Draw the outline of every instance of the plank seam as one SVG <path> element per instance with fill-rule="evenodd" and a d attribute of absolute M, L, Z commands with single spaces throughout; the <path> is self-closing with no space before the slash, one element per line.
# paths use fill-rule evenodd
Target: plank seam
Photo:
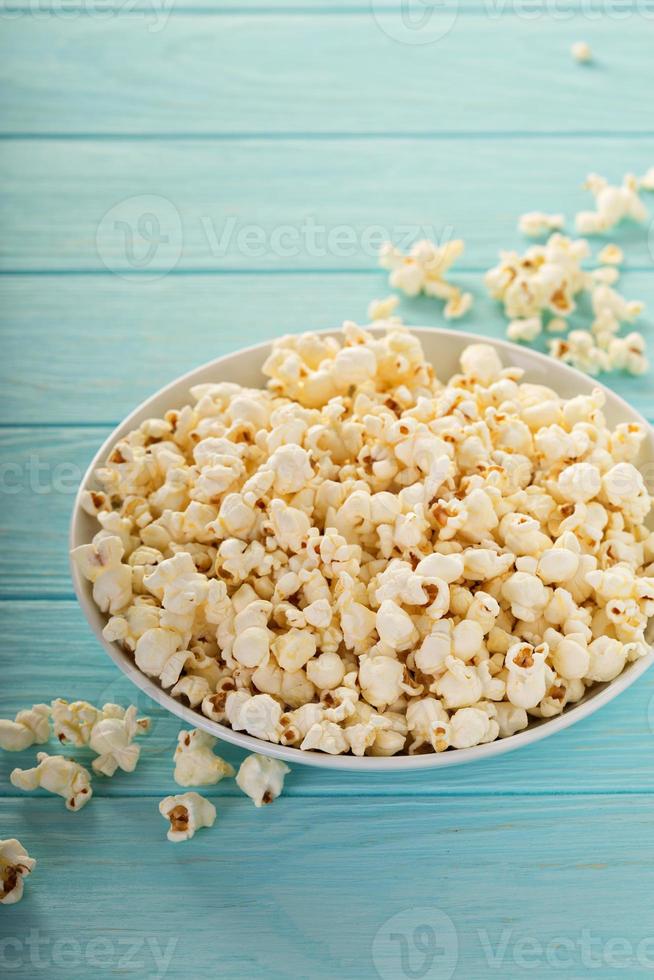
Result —
<path fill-rule="evenodd" d="M 129 268 L 120 274 L 120 278 L 133 278 L 143 275 L 150 276 L 160 271 L 162 277 L 187 276 L 274 276 L 279 275 L 316 276 L 325 275 L 329 276 L 342 275 L 373 276 L 378 277 L 384 273 L 380 268 L 334 267 L 271 267 L 267 268 L 255 267 L 224 267 L 216 268 L 200 267 L 180 268 L 168 270 L 150 267 L 142 270 Z M 30 268 L 10 268 L 0 269 L 0 277 L 91 276 L 114 277 L 118 273 L 103 267 L 59 269 Z M 485 274 L 490 266 L 472 266 L 456 265 L 456 273 L 475 275 Z M 623 265 L 620 273 L 654 274 L 654 265 L 640 266 Z M 526 246 L 534 242 L 524 242 Z"/>
<path fill-rule="evenodd" d="M 533 799 L 559 797 L 567 799 L 586 798 L 654 797 L 654 789 L 614 789 L 610 790 L 580 789 L 571 790 L 558 788 L 537 790 L 451 790 L 431 791 L 411 788 L 406 791 L 402 789 L 375 792 L 370 790 L 359 791 L 353 788 L 352 793 L 334 792 L 328 786 L 322 791 L 301 791 L 285 792 L 284 799 L 323 799 L 347 801 L 373 799 L 465 799 L 479 797 L 494 799 L 529 798 Z M 160 792 L 132 793 L 115 792 L 104 794 L 98 792 L 96 782 L 93 795 L 95 799 L 106 799 L 160 800 L 167 791 L 164 787 Z M 14 795 L 6 792 L 0 795 L 0 802 L 22 800 L 51 800 L 47 795 L 30 796 L 18 792 Z M 215 794 L 207 793 L 203 787 L 203 795 L 213 800 L 230 799 L 245 799 L 241 792 Z M 343 774 L 353 779 L 359 778 L 356 773 Z M 425 779 L 435 771 L 424 770 Z M 58 799 L 51 799 L 53 806 L 60 806 Z M 389 774 L 379 773 L 379 778 L 389 778 Z M 298 764 L 297 772 L 304 766 Z"/>
<path fill-rule="evenodd" d="M 340 7 L 327 5 L 304 6 L 282 5 L 271 7 L 261 5 L 239 6 L 235 5 L 216 8 L 190 5 L 184 8 L 177 9 L 171 4 L 170 8 L 163 11 L 164 17 L 204 16 L 208 17 L 297 16 L 388 16 L 405 13 L 401 4 L 386 4 L 381 0 L 367 4 L 352 4 Z M 440 4 L 435 15 L 475 17 L 483 16 L 494 22 L 515 17 L 523 19 L 538 15 L 543 18 L 549 17 L 555 21 L 568 13 L 567 25 L 573 18 L 587 18 L 587 10 L 573 5 L 557 5 L 553 14 L 548 8 L 548 4 L 542 0 L 536 0 L 532 3 L 524 2 L 518 5 L 501 6 L 490 1 L 486 4 L 473 4 L 462 6 L 455 2 Z M 103 5 L 99 12 L 79 5 L 66 4 L 65 15 L 70 19 L 73 15 L 106 21 L 107 16 L 124 17 L 161 14 L 150 6 L 136 5 L 129 7 Z M 1 15 L 30 16 L 36 19 L 52 19 L 62 16 L 58 10 L 32 10 L 28 7 L 14 4 L 0 4 Z M 623 3 L 616 2 L 612 3 L 612 10 L 624 13 L 635 12 L 634 3 L 628 0 Z M 638 13 L 654 11 L 654 2 L 643 2 L 638 5 Z M 590 3 L 599 15 L 606 8 Z"/>
<path fill-rule="evenodd" d="M 654 130 L 478 130 L 336 131 L 279 131 L 171 132 L 133 133 L 129 132 L 0 132 L 0 141 L 47 141 L 51 142 L 62 141 L 110 141 L 151 142 L 155 141 L 232 142 L 269 141 L 274 142 L 297 141 L 359 141 L 386 140 L 391 141 L 414 140 L 434 141 L 507 140 L 527 140 L 542 141 L 556 139 L 564 140 L 591 139 L 620 140 L 629 139 L 638 140 L 654 138 Z"/>

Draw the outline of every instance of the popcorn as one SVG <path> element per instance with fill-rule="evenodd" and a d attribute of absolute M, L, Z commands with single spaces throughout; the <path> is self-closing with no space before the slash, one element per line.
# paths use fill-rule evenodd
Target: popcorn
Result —
<path fill-rule="evenodd" d="M 167 834 L 168 841 L 177 842 L 191 839 L 198 829 L 213 826 L 216 818 L 216 808 L 211 802 L 194 791 L 181 794 L 168 796 L 159 803 L 159 812 L 168 820 L 170 825 Z"/>
<path fill-rule="evenodd" d="M 516 342 L 523 341 L 530 342 L 536 339 L 542 333 L 542 322 L 540 316 L 535 316 L 522 319 L 514 319 L 507 325 L 506 334 L 509 339 Z"/>
<path fill-rule="evenodd" d="M 106 776 L 112 776 L 118 768 L 126 772 L 133 772 L 140 756 L 140 748 L 132 743 L 138 731 L 138 722 L 136 716 L 136 707 L 132 705 L 125 711 L 123 716 L 102 717 L 94 725 L 90 733 L 89 746 L 99 756 L 92 762 L 93 770 Z"/>
<path fill-rule="evenodd" d="M 494 346 L 476 342 L 461 352 L 461 372 L 447 381 L 425 359 L 419 341 L 391 314 L 373 332 L 347 321 L 341 340 L 310 334 L 280 338 L 265 363 L 266 390 L 246 389 L 230 382 L 194 387 L 191 404 L 124 437 L 98 474 L 100 496 L 86 501 L 101 530 L 75 557 L 86 577 L 109 587 L 97 596 L 108 617 L 103 635 L 130 653 L 139 669 L 210 719 L 271 743 L 327 753 L 366 756 L 451 751 L 515 734 L 535 718 L 551 717 L 648 650 L 644 634 L 654 610 L 654 536 L 644 528 L 652 504 L 637 461 L 646 430 L 630 424 L 607 427 L 601 390 L 566 400 L 545 385 L 525 384 L 518 368 L 505 368 Z M 589 292 L 595 318 L 592 329 L 553 339 L 564 359 L 599 371 L 617 349 L 621 357 L 643 356 L 636 341 L 618 333 L 640 310 L 614 290 L 606 265 L 595 275 L 582 268 L 588 245 L 555 234 L 522 257 L 508 252 L 487 279 L 513 319 L 542 324 L 567 317 L 580 293 Z M 62 742 L 96 749 L 95 771 L 131 770 L 138 755 L 136 710 L 58 700 L 51 705 L 55 732 Z M 212 737 L 197 729 L 181 733 L 174 762 L 181 785 L 210 785 L 232 770 L 215 755 Z M 401 279 L 419 269 L 425 289 L 449 302 L 458 300 L 431 245 L 411 258 L 386 255 Z M 126 604 L 112 610 L 112 575 L 130 573 Z M 263 787 L 262 763 L 249 762 L 242 778 Z M 0 730 L 32 740 L 17 719 Z"/>
<path fill-rule="evenodd" d="M 496 720 L 492 718 L 484 711 L 474 707 L 466 707 L 455 712 L 451 719 L 449 731 L 451 744 L 455 748 L 469 748 L 479 744 L 495 740 L 499 733 L 499 726 Z"/>
<path fill-rule="evenodd" d="M 291 771 L 283 762 L 257 754 L 253 754 L 246 757 L 239 768 L 236 781 L 240 789 L 254 801 L 256 807 L 271 803 L 282 793 L 285 775 Z"/>
<path fill-rule="evenodd" d="M 382 300 L 373 300 L 369 305 L 367 311 L 368 318 L 372 321 L 390 319 L 394 314 L 399 304 L 399 299 L 396 295 L 391 295 Z"/>
<path fill-rule="evenodd" d="M 218 740 L 200 729 L 181 730 L 178 736 L 178 742 L 174 755 L 175 764 L 174 779 L 181 786 L 193 786 L 212 785 L 220 781 L 224 776 L 234 776 L 234 770 L 232 766 L 214 753 L 213 748 Z"/>
<path fill-rule="evenodd" d="M 473 705 L 481 698 L 483 691 L 481 680 L 475 667 L 467 664 L 453 656 L 448 656 L 445 662 L 446 671 L 436 682 L 434 686 L 435 691 L 442 700 L 445 708 L 452 709 Z"/>
<path fill-rule="evenodd" d="M 600 636 L 592 642 L 588 648 L 590 661 L 588 670 L 586 675 L 590 680 L 598 682 L 606 682 L 612 680 L 620 674 L 625 666 L 628 651 L 620 641 L 606 636 Z"/>
<path fill-rule="evenodd" d="M 440 700 L 430 697 L 426 697 L 418 700 L 412 700 L 407 707 L 406 718 L 409 734 L 413 739 L 409 747 L 409 753 L 414 754 L 429 744 L 435 752 L 445 751 L 450 746 L 449 729 L 449 717 Z"/>
<path fill-rule="evenodd" d="M 647 210 L 639 196 L 639 180 L 630 174 L 625 175 L 621 186 L 612 186 L 604 178 L 590 173 L 584 185 L 595 196 L 596 211 L 581 212 L 577 214 L 575 221 L 577 231 L 581 234 L 595 234 L 608 231 L 616 224 L 626 217 L 638 222 L 644 222 L 648 216 Z"/>
<path fill-rule="evenodd" d="M 401 290 L 409 296 L 416 296 L 423 291 L 426 295 L 446 300 L 444 312 L 446 318 L 457 318 L 464 315 L 472 306 L 473 298 L 470 293 L 463 293 L 444 278 L 450 267 L 463 252 L 465 244 L 460 240 L 452 240 L 441 246 L 427 240 L 422 240 L 414 244 L 407 256 L 389 243 L 382 245 L 379 255 L 379 263 L 381 267 L 390 270 L 389 284 L 393 287 Z"/>
<path fill-rule="evenodd" d="M 404 669 L 402 663 L 388 656 L 379 655 L 373 656 L 365 654 L 359 659 L 359 671 L 358 678 L 363 696 L 372 706 L 379 708 L 385 708 L 393 703 L 399 698 L 403 691 Z"/>
<path fill-rule="evenodd" d="M 130 566 L 120 562 L 125 553 L 125 545 L 120 536 L 114 536 L 101 530 L 94 538 L 91 544 L 79 546 L 71 551 L 71 555 L 81 574 L 93 584 L 93 598 L 102 612 L 116 613 L 128 605 L 132 596 L 132 575 Z M 103 518 L 101 512 L 97 518 Z"/>
<path fill-rule="evenodd" d="M 16 839 L 0 840 L 0 904 L 8 905 L 16 903 L 22 899 L 24 888 L 24 880 L 34 869 L 36 865 L 36 859 L 30 857 L 21 843 Z"/>
<path fill-rule="evenodd" d="M 589 44 L 584 41 L 577 41 L 572 44 L 571 49 L 572 58 L 579 63 L 589 63 L 592 59 L 592 51 Z"/>
<path fill-rule="evenodd" d="M 60 756 L 52 756 L 40 751 L 37 755 L 38 765 L 31 769 L 15 768 L 10 775 L 11 784 L 22 790 L 29 791 L 40 787 L 51 793 L 62 796 L 65 800 L 67 809 L 74 811 L 81 809 L 92 798 L 92 791 L 89 772 L 82 766 L 74 761 Z"/>
<path fill-rule="evenodd" d="M 330 754 L 341 754 L 347 752 L 350 746 L 343 729 L 336 723 L 328 720 L 313 723 L 299 747 L 303 750 L 318 750 Z"/>
<path fill-rule="evenodd" d="M 638 179 L 639 189 L 647 191 L 654 191 L 654 167 L 650 167 L 646 173 Z"/>
<path fill-rule="evenodd" d="M 416 631 L 411 617 L 394 601 L 387 599 L 382 602 L 376 616 L 376 628 L 381 641 L 393 650 L 405 649 L 413 643 L 416 637 Z"/>
<path fill-rule="evenodd" d="M 443 312 L 446 319 L 458 319 L 464 316 L 472 307 L 474 301 L 472 294 L 468 292 L 462 293 L 457 290 L 453 294 L 448 300 L 444 308 Z"/>
<path fill-rule="evenodd" d="M 533 622 L 537 620 L 545 609 L 549 599 L 549 592 L 537 576 L 524 571 L 515 571 L 502 586 L 502 596 L 510 603 L 512 616 L 527 622 Z"/>
<path fill-rule="evenodd" d="M 546 659 L 548 651 L 547 645 L 542 645 L 534 648 L 530 643 L 517 643 L 512 646 L 506 654 L 505 665 L 508 670 L 507 689 L 507 696 L 510 703 L 519 708 L 530 709 L 539 704 L 545 695 L 547 688 Z"/>
<path fill-rule="evenodd" d="M 50 709 L 48 705 L 42 704 L 36 704 L 30 709 L 26 709 L 18 712 L 13 721 L 8 719 L 0 719 L 0 747 L 6 751 L 20 751 L 36 743 L 42 744 L 48 741 L 50 734 Z"/>
<path fill-rule="evenodd" d="M 345 674 L 345 668 L 342 658 L 335 652 L 325 652 L 305 663 L 308 680 L 319 690 L 331 690 L 337 688 L 341 683 Z"/>
<path fill-rule="evenodd" d="M 528 212 L 521 216 L 519 222 L 519 230 L 525 235 L 531 237 L 539 237 L 553 231 L 558 231 L 563 228 L 565 221 L 563 214 L 550 214 L 539 212 Z"/>
<path fill-rule="evenodd" d="M 121 706 L 111 703 L 105 704 L 102 709 L 97 708 L 85 701 L 69 702 L 61 697 L 52 702 L 50 707 L 55 737 L 63 744 L 69 744 L 79 747 L 90 744 L 94 729 L 100 722 L 110 720 L 123 721 L 128 713 Z M 134 729 L 134 734 L 146 732 L 150 726 L 149 718 L 136 719 L 136 707 L 129 707 L 129 727 Z"/>
<path fill-rule="evenodd" d="M 233 730 L 244 730 L 249 734 L 273 742 L 279 742 L 280 724 L 282 709 L 278 702 L 270 696 L 266 694 L 251 695 L 246 691 L 241 690 L 228 694 L 225 705 L 226 716 Z"/>
<path fill-rule="evenodd" d="M 624 254 L 618 245 L 614 244 L 607 244 L 598 254 L 598 259 L 602 264 L 619 265 L 624 261 Z"/>
<path fill-rule="evenodd" d="M 498 725 L 500 738 L 509 737 L 526 728 L 528 724 L 528 716 L 524 708 L 517 707 L 508 702 L 494 703 L 494 709 L 495 719 Z"/>
<path fill-rule="evenodd" d="M 578 299 L 586 295 L 590 297 L 594 315 L 590 330 L 575 329 L 565 338 L 552 338 L 548 343 L 550 355 L 592 375 L 605 371 L 626 369 L 636 374 L 648 370 L 642 337 L 634 332 L 627 338 L 616 338 L 622 323 L 631 322 L 642 312 L 643 305 L 638 302 L 627 302 L 612 286 L 619 277 L 619 270 L 614 267 L 622 261 L 622 251 L 615 245 L 606 245 L 598 257 L 605 265 L 588 272 L 581 263 L 589 256 L 588 243 L 582 239 L 574 240 L 555 232 L 544 244 L 533 245 L 522 255 L 512 251 L 500 252 L 500 263 L 486 274 L 485 281 L 491 296 L 501 301 L 508 317 L 507 336 L 513 341 L 531 343 L 540 335 L 544 325 L 549 334 L 564 333 L 567 329 L 567 318 L 575 311 Z M 577 216 L 577 230 L 584 234 L 592 234 L 605 230 L 617 217 L 614 188 L 605 187 L 601 179 L 591 175 L 589 186 L 598 194 L 598 201 L 611 217 L 611 221 L 598 212 L 584 212 Z M 633 178 L 626 178 L 624 187 L 618 193 L 625 213 L 643 217 Z M 547 216 L 525 215 L 525 227 L 545 230 L 536 220 Z"/>

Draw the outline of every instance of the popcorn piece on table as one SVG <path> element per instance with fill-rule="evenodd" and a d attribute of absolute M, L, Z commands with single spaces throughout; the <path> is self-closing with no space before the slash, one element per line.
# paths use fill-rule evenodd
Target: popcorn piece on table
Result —
<path fill-rule="evenodd" d="M 609 243 L 598 254 L 598 259 L 602 264 L 617 265 L 623 264 L 624 259 L 624 255 L 622 250 L 617 244 Z"/>
<path fill-rule="evenodd" d="M 27 791 L 36 789 L 40 787 L 51 793 L 62 796 L 68 810 L 75 811 L 81 809 L 92 798 L 91 778 L 89 772 L 78 763 L 62 756 L 52 756 L 40 751 L 37 755 L 38 765 L 31 769 L 14 769 L 10 775 L 10 781 L 15 787 Z"/>
<path fill-rule="evenodd" d="M 648 218 L 648 212 L 639 195 L 640 182 L 633 174 L 626 174 L 621 186 L 610 185 L 606 179 L 592 172 L 587 178 L 584 187 L 592 193 L 595 199 L 595 211 L 581 211 L 576 215 L 575 224 L 578 233 L 584 235 L 592 235 L 606 232 L 625 218 L 642 223 Z"/>
<path fill-rule="evenodd" d="M 580 329 L 572 332 L 565 340 L 553 340 L 549 345 L 551 355 L 591 375 L 614 369 L 620 358 L 618 345 L 613 358 L 608 353 L 610 343 L 623 324 L 632 322 L 643 311 L 643 304 L 637 301 L 628 301 L 612 287 L 619 275 L 619 270 L 609 265 L 587 272 L 581 263 L 589 254 L 588 244 L 582 240 L 575 241 L 555 233 L 545 244 L 531 246 L 522 256 L 514 252 L 502 252 L 499 264 L 486 274 L 486 284 L 492 297 L 503 302 L 506 314 L 512 318 L 506 329 L 509 339 L 520 342 L 531 342 L 541 334 L 544 317 L 555 314 L 545 327 L 549 333 L 563 333 L 567 328 L 566 318 L 576 309 L 577 298 L 585 294 L 590 295 L 594 316 L 590 331 Z M 618 247 L 610 244 L 602 253 L 602 260 L 616 262 L 622 259 Z M 632 358 L 631 362 L 638 371 L 639 362 Z"/>
<path fill-rule="evenodd" d="M 200 729 L 181 730 L 178 735 L 178 743 L 174 755 L 175 764 L 174 779 L 180 786 L 194 786 L 211 785 L 216 783 L 226 776 L 234 776 L 234 770 L 232 766 L 214 753 L 213 748 L 218 740 Z"/>
<path fill-rule="evenodd" d="M 369 305 L 367 311 L 368 318 L 372 321 L 383 320 L 388 320 L 394 315 L 399 303 L 399 298 L 393 294 L 383 299 L 374 299 Z"/>
<path fill-rule="evenodd" d="M 134 771 L 140 756 L 140 748 L 132 742 L 139 730 L 139 725 L 136 715 L 136 707 L 132 705 L 120 716 L 105 716 L 100 718 L 93 727 L 90 734 L 89 745 L 98 757 L 92 761 L 93 771 L 109 777 L 113 776 L 117 768 L 127 772 Z"/>
<path fill-rule="evenodd" d="M 150 723 L 148 718 L 137 718 L 137 708 L 131 705 L 126 709 L 112 703 L 107 703 L 100 709 L 85 701 L 70 702 L 60 698 L 53 701 L 51 706 L 55 735 L 62 744 L 71 744 L 77 747 L 88 745 L 98 756 L 92 763 L 94 771 L 111 777 L 118 767 L 129 773 L 134 770 L 140 755 L 140 748 L 133 744 L 134 737 L 147 731 Z"/>
<path fill-rule="evenodd" d="M 463 240 L 452 240 L 441 246 L 425 239 L 415 242 L 407 256 L 389 242 L 382 245 L 379 255 L 379 263 L 381 267 L 390 270 L 389 284 L 393 287 L 401 290 L 409 296 L 417 296 L 420 292 L 446 301 L 445 314 L 446 318 L 457 318 L 462 316 L 471 308 L 473 299 L 471 294 L 462 292 L 446 280 L 445 275 L 453 264 L 463 253 L 464 245 Z"/>
<path fill-rule="evenodd" d="M 216 818 L 216 808 L 211 802 L 194 791 L 181 794 L 168 796 L 159 803 L 159 811 L 170 823 L 167 835 L 168 841 L 177 842 L 191 839 L 199 828 L 212 827 Z"/>
<path fill-rule="evenodd" d="M 36 743 L 43 744 L 47 742 L 50 736 L 50 707 L 45 704 L 36 704 L 32 708 L 19 711 L 13 721 L 8 719 L 0 719 L 0 748 L 9 751 L 20 751 Z"/>
<path fill-rule="evenodd" d="M 241 764 L 236 778 L 236 782 L 242 791 L 251 798 L 257 807 L 271 803 L 282 793 L 285 775 L 292 771 L 284 763 L 278 760 L 257 754 L 248 755 Z"/>
<path fill-rule="evenodd" d="M 647 172 L 638 179 L 638 183 L 639 189 L 649 192 L 654 191 L 654 166 L 648 169 Z"/>
<path fill-rule="evenodd" d="M 519 229 L 521 233 L 529 237 L 540 237 L 554 231 L 559 231 L 563 228 L 565 221 L 564 217 L 561 213 L 551 214 L 535 211 L 523 214 L 519 220 Z"/>
<path fill-rule="evenodd" d="M 571 49 L 572 58 L 579 63 L 589 63 L 593 57 L 590 45 L 585 41 L 577 41 L 572 44 Z"/>
<path fill-rule="evenodd" d="M 506 334 L 509 339 L 513 341 L 521 341 L 530 342 L 536 339 L 542 333 L 542 322 L 540 316 L 535 316 L 523 319 L 518 319 L 511 321 L 507 327 Z"/>
<path fill-rule="evenodd" d="M 16 903 L 22 899 L 24 888 L 24 880 L 34 869 L 36 865 L 36 859 L 30 857 L 21 843 L 16 839 L 0 840 L 0 904 L 8 905 Z"/>

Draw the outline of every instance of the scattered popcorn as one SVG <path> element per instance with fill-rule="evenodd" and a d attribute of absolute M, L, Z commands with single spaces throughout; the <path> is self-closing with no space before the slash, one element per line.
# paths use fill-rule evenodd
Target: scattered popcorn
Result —
<path fill-rule="evenodd" d="M 175 764 L 174 779 L 181 786 L 193 786 L 212 785 L 218 782 L 225 776 L 234 776 L 234 770 L 232 766 L 214 753 L 213 749 L 217 742 L 216 738 L 199 729 L 180 731 L 174 755 Z"/>
<path fill-rule="evenodd" d="M 21 751 L 36 743 L 41 744 L 47 742 L 50 736 L 50 707 L 45 704 L 36 704 L 30 709 L 19 711 L 14 720 L 0 719 L 0 748 L 9 751 Z"/>
<path fill-rule="evenodd" d="M 593 173 L 587 177 L 584 187 L 591 192 L 595 199 L 596 211 L 580 211 L 575 218 L 576 229 L 579 234 L 590 235 L 605 233 L 625 218 L 642 223 L 648 218 L 648 212 L 639 195 L 640 181 L 631 174 L 625 175 L 621 186 L 610 185 L 606 179 Z"/>
<path fill-rule="evenodd" d="M 622 249 L 615 244 L 607 244 L 598 254 L 598 259 L 601 263 L 611 265 L 620 265 L 624 260 L 624 255 Z"/>
<path fill-rule="evenodd" d="M 637 464 L 645 430 L 636 424 L 607 427 L 601 390 L 566 400 L 544 385 L 524 383 L 520 369 L 503 366 L 496 348 L 477 342 L 462 351 L 459 374 L 440 380 L 414 335 L 392 319 L 373 332 L 346 321 L 342 340 L 315 334 L 283 337 L 274 344 L 264 367 L 266 389 L 245 389 L 229 381 L 195 387 L 189 405 L 145 424 L 117 443 L 96 477 L 112 509 L 97 508 L 98 534 L 77 553 L 83 574 L 96 583 L 120 565 L 127 569 L 120 608 L 99 597 L 109 619 L 104 631 L 133 657 L 137 667 L 214 721 L 268 742 L 312 751 L 370 756 L 456 751 L 515 734 L 535 719 L 554 716 L 647 650 L 646 629 L 654 610 L 654 548 L 645 524 L 652 502 Z M 490 281 L 517 321 L 563 319 L 582 288 L 590 291 L 599 329 L 549 338 L 560 357 L 593 372 L 612 362 L 636 370 L 645 348 L 633 333 L 622 339 L 613 328 L 638 316 L 635 306 L 581 268 L 587 245 L 554 235 L 527 260 L 506 253 Z M 57 701 L 51 705 L 55 730 L 63 742 L 91 745 L 100 755 L 95 768 L 128 768 L 134 757 L 135 711 Z M 180 733 L 174 773 L 180 785 L 209 785 L 233 771 L 212 752 L 216 741 L 199 729 Z M 286 767 L 254 755 L 242 765 L 238 783 L 257 801 L 278 794 Z M 202 814 L 181 804 L 173 819 L 181 840 L 202 823 Z"/>
<path fill-rule="evenodd" d="M 546 325 L 547 332 L 553 334 L 566 332 L 568 328 L 567 322 L 562 317 L 552 317 Z"/>
<path fill-rule="evenodd" d="M 138 731 L 138 722 L 136 716 L 136 707 L 132 705 L 125 711 L 123 716 L 112 716 L 100 718 L 93 727 L 90 734 L 89 746 L 97 755 L 92 764 L 93 771 L 109 777 L 113 776 L 117 768 L 127 772 L 134 771 L 140 756 L 140 748 L 132 743 Z"/>
<path fill-rule="evenodd" d="M 396 295 L 392 295 L 380 300 L 378 299 L 374 300 L 369 304 L 367 312 L 368 318 L 372 321 L 390 319 L 394 314 L 399 304 L 399 299 Z"/>
<path fill-rule="evenodd" d="M 168 841 L 177 842 L 191 839 L 199 828 L 212 827 L 216 818 L 216 808 L 211 802 L 194 791 L 181 794 L 168 796 L 159 803 L 159 811 L 169 822 L 170 826 L 167 835 Z"/>
<path fill-rule="evenodd" d="M 24 880 L 34 869 L 36 865 L 36 859 L 30 857 L 21 843 L 16 839 L 0 840 L 0 904 L 13 905 L 22 899 L 24 888 Z"/>
<path fill-rule="evenodd" d="M 140 756 L 140 748 L 133 744 L 134 737 L 148 730 L 150 723 L 148 718 L 136 718 L 137 709 L 133 705 L 125 709 L 109 702 L 100 709 L 85 701 L 70 702 L 60 698 L 52 701 L 51 708 L 55 735 L 62 744 L 71 744 L 77 747 L 88 745 L 98 756 L 92 763 L 94 771 L 108 777 L 113 775 L 117 768 L 127 772 L 133 772 Z"/>
<path fill-rule="evenodd" d="M 517 342 L 522 341 L 530 342 L 536 339 L 542 331 L 542 322 L 540 316 L 537 316 L 524 319 L 517 319 L 510 322 L 505 333 L 509 339 Z"/>
<path fill-rule="evenodd" d="M 550 214 L 539 212 L 529 212 L 522 215 L 519 220 L 519 230 L 525 235 L 529 237 L 540 237 L 553 231 L 558 231 L 563 228 L 565 221 L 563 214 Z"/>
<path fill-rule="evenodd" d="M 577 41 L 572 44 L 571 49 L 572 58 L 579 63 L 589 63 L 592 59 L 592 51 L 589 44 L 584 41 Z"/>
<path fill-rule="evenodd" d="M 381 246 L 379 257 L 379 263 L 381 267 L 390 271 L 389 283 L 394 288 L 400 289 L 409 296 L 415 296 L 422 293 L 445 301 L 444 315 L 449 319 L 462 317 L 472 307 L 473 299 L 471 293 L 462 293 L 460 289 L 447 281 L 445 275 L 454 262 L 461 256 L 464 250 L 463 240 L 451 240 L 440 246 L 426 239 L 413 244 L 408 256 L 388 242 Z M 373 305 L 369 311 L 372 319 L 378 319 L 373 315 L 377 308 Z"/>
<path fill-rule="evenodd" d="M 647 172 L 638 179 L 638 184 L 640 189 L 649 192 L 654 191 L 654 166 L 649 168 Z"/>
<path fill-rule="evenodd" d="M 443 312 L 446 319 L 457 319 L 463 317 L 472 308 L 473 302 L 473 298 L 472 294 L 468 292 L 464 293 L 456 292 L 447 302 L 444 308 Z"/>
<path fill-rule="evenodd" d="M 271 803 L 282 793 L 285 775 L 291 771 L 283 762 L 257 754 L 251 754 L 243 761 L 236 777 L 236 781 L 240 789 L 253 800 L 257 807 Z"/>
<path fill-rule="evenodd" d="M 29 791 L 40 787 L 51 793 L 62 796 L 65 800 L 66 808 L 72 811 L 80 810 L 92 797 L 91 779 L 88 771 L 75 761 L 59 756 L 52 756 L 40 751 L 37 755 L 38 765 L 31 769 L 14 769 L 10 775 L 11 784 L 22 790 Z"/>
<path fill-rule="evenodd" d="M 591 375 L 613 370 L 626 370 L 636 374 L 647 369 L 647 360 L 638 356 L 628 357 L 623 344 L 614 344 L 611 354 L 611 345 L 623 324 L 632 322 L 643 312 L 643 303 L 628 301 L 613 288 L 620 271 L 614 266 L 622 260 L 622 253 L 616 245 L 607 245 L 600 254 L 600 260 L 609 264 L 588 272 L 581 265 L 589 255 L 588 243 L 583 240 L 573 240 L 556 233 L 543 245 L 532 245 L 522 256 L 515 252 L 502 252 L 500 263 L 486 274 L 486 284 L 492 297 L 500 300 L 510 321 L 507 327 L 507 338 L 519 342 L 532 342 L 540 335 L 544 324 L 548 333 L 557 334 L 567 332 L 567 317 L 574 312 L 580 299 L 586 294 L 590 299 L 594 316 L 590 330 L 580 329 L 572 330 L 566 338 L 556 338 L 548 342 L 548 349 L 553 357 Z M 635 335 L 631 334 L 630 348 Z"/>

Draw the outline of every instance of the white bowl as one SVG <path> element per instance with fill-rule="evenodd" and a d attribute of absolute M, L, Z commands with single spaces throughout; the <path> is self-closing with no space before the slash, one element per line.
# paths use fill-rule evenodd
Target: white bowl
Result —
<path fill-rule="evenodd" d="M 107 642 L 101 634 L 106 619 L 93 602 L 90 583 L 81 577 L 75 565 L 71 562 L 71 573 L 77 597 L 97 638 L 116 665 L 146 694 L 188 724 L 205 730 L 219 738 L 244 748 L 291 762 L 344 770 L 373 771 L 392 771 L 449 766 L 489 758 L 538 741 L 569 726 L 593 713 L 628 688 L 654 661 L 654 649 L 645 657 L 631 664 L 613 681 L 593 687 L 581 701 L 558 716 L 547 720 L 534 720 L 528 729 L 511 737 L 468 749 L 412 756 L 374 757 L 337 756 L 276 745 L 233 730 L 210 720 L 201 713 L 182 704 L 136 668 L 132 657 L 116 643 Z M 439 378 L 446 380 L 459 369 L 458 359 L 463 349 L 471 342 L 485 342 L 497 349 L 505 365 L 515 365 L 524 369 L 528 381 L 549 386 L 566 398 L 601 387 L 606 396 L 605 414 L 610 425 L 622 422 L 639 422 L 647 427 L 648 432 L 639 463 L 651 472 L 654 465 L 654 433 L 646 421 L 622 399 L 596 381 L 542 354 L 503 341 L 454 331 L 429 328 L 411 328 L 421 341 L 427 357 L 435 366 Z M 85 474 L 75 501 L 70 530 L 70 548 L 89 542 L 98 528 L 97 522 L 81 508 L 80 499 L 83 490 L 97 487 L 93 473 L 106 459 L 116 442 L 148 417 L 161 417 L 166 410 L 188 404 L 190 387 L 195 384 L 227 380 L 251 387 L 260 387 L 264 381 L 261 367 L 271 348 L 271 343 L 265 343 L 221 357 L 190 372 L 165 387 L 144 402 L 121 423 L 102 445 Z M 339 331 L 322 331 L 326 335 L 340 337 Z"/>

